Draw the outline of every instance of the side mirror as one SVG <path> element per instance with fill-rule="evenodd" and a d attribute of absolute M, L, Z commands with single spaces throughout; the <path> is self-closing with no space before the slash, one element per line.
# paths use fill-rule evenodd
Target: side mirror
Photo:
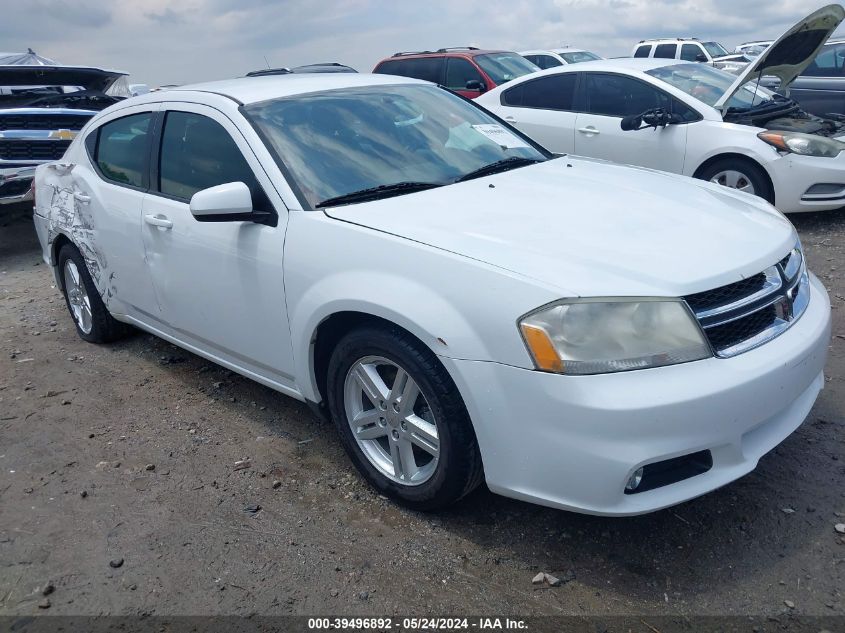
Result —
<path fill-rule="evenodd" d="M 212 187 L 196 192 L 190 200 L 190 211 L 197 221 L 206 222 L 222 222 L 243 221 L 274 225 L 270 220 L 274 217 L 272 213 L 253 210 L 253 204 L 251 192 L 244 182 L 231 182 Z"/>
<path fill-rule="evenodd" d="M 707 57 L 704 53 L 699 52 L 696 56 L 695 59 L 696 62 L 707 62 L 709 61 Z"/>
<path fill-rule="evenodd" d="M 642 118 L 639 114 L 625 117 L 621 121 L 620 126 L 623 131 L 630 131 L 639 129 L 642 124 Z"/>
<path fill-rule="evenodd" d="M 486 86 L 484 82 L 480 80 L 470 80 L 466 82 L 465 87 L 466 90 L 482 92 L 486 91 Z"/>

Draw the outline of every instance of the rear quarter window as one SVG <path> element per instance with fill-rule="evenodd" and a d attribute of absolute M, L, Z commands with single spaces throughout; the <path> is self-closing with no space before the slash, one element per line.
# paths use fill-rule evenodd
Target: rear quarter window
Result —
<path fill-rule="evenodd" d="M 429 81 L 435 83 L 443 83 L 444 58 L 430 57 L 428 58 L 394 59 L 385 61 L 379 64 L 374 72 L 380 74 L 388 74 L 401 76 Z"/>
<path fill-rule="evenodd" d="M 149 132 L 152 113 L 141 113 L 120 118 L 100 126 L 97 131 L 94 160 L 100 174 L 105 179 L 116 183 L 141 188 L 145 186 L 147 166 Z"/>

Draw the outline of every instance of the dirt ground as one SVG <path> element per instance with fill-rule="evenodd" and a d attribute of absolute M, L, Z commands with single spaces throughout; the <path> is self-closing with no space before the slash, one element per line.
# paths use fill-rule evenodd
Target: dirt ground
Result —
<path fill-rule="evenodd" d="M 303 405 L 144 333 L 107 347 L 80 341 L 48 267 L 43 264 L 30 217 L 0 218 L 0 614 L 423 614 L 680 614 L 845 615 L 845 539 L 833 527 L 845 521 L 845 221 L 844 211 L 795 217 L 811 266 L 830 289 L 834 324 L 826 387 L 807 421 L 748 476 L 707 496 L 649 516 L 621 519 L 583 516 L 520 503 L 480 490 L 454 509 L 436 516 L 407 511 L 373 493 L 358 476 L 340 447 L 332 426 L 319 421 Z M 556 588 L 532 586 L 532 577 L 541 570 L 568 581 Z M 50 583 L 55 590 L 45 598 L 41 590 Z"/>

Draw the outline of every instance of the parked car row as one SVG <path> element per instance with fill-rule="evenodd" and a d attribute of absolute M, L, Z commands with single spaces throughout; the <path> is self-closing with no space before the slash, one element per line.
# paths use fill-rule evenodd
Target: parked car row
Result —
<path fill-rule="evenodd" d="M 807 114 L 792 100 L 758 87 L 754 79 L 764 75 L 774 76 L 786 88 L 809 66 L 845 15 L 839 4 L 816 12 L 789 30 L 737 77 L 707 65 L 676 60 L 631 58 L 597 61 L 548 70 L 519 78 L 480 97 L 478 102 L 552 151 L 592 157 L 692 176 L 757 195 L 786 212 L 834 210 L 845 205 L 845 118 L 826 119 Z"/>
<path fill-rule="evenodd" d="M 3 54 L 1 63 L 32 64 L 40 68 L 14 69 L 14 78 L 0 68 L 0 205 L 29 199 L 34 166 L 59 155 L 88 118 L 95 112 L 121 98 L 144 94 L 150 90 L 145 84 L 129 84 L 125 73 L 95 69 L 79 69 L 97 84 L 57 85 L 49 82 L 68 79 L 73 70 L 30 52 L 21 55 Z M 569 47 L 523 51 L 481 50 L 472 46 L 426 51 L 397 53 L 377 64 L 373 72 L 423 79 L 444 86 L 468 98 L 475 98 L 509 82 L 543 70 L 602 59 L 590 51 Z M 732 169 L 713 171 L 715 158 L 705 165 L 697 160 L 711 152 L 701 148 L 678 159 L 688 142 L 670 144 L 674 150 L 663 154 L 664 138 L 658 143 L 645 143 L 645 147 L 654 151 L 640 155 L 631 135 L 624 135 L 625 142 L 614 149 L 609 141 L 613 134 L 606 132 L 602 143 L 598 133 L 581 132 L 577 141 L 567 135 L 537 136 L 558 151 L 574 151 L 623 161 L 638 154 L 641 164 L 714 179 L 777 201 L 780 209 L 796 210 L 795 194 L 787 204 L 774 174 L 767 174 L 767 167 L 746 162 L 745 170 L 736 170 L 735 159 L 726 164 Z M 789 94 L 807 112 L 835 120 L 845 116 L 845 41 L 831 41 L 788 87 L 771 75 L 762 81 L 763 86 Z M 732 56 L 720 43 L 689 38 L 639 41 L 632 52 L 633 58 L 672 59 L 706 64 L 739 74 L 755 56 L 759 56 L 772 42 L 751 42 L 740 45 Z M 618 91 L 595 99 L 621 99 L 610 110 L 630 116 L 639 98 L 661 107 L 661 97 L 629 94 L 605 80 L 598 81 L 590 70 L 577 92 L 537 96 L 539 88 L 556 85 L 549 79 L 510 93 L 511 99 L 527 90 L 526 104 L 539 97 L 541 105 L 493 104 L 489 98 L 483 101 L 495 111 L 500 107 L 534 108 L 536 112 L 521 115 L 525 129 L 535 126 L 541 110 L 558 113 L 574 113 L 593 90 Z M 355 73 L 355 69 L 332 61 L 290 68 L 263 69 L 250 72 L 247 76 L 267 76 L 290 73 Z M 695 108 L 713 109 L 713 99 L 688 91 L 693 111 L 680 111 L 679 116 L 708 118 Z M 821 208 L 826 201 L 839 200 L 838 192 L 812 193 L 800 202 L 804 208 Z M 719 133 L 707 144 L 714 147 L 733 135 Z M 37 99 L 48 94 L 68 94 L 60 101 Z M 704 82 L 693 87 L 697 91 L 719 90 Z M 643 73 L 655 74 L 659 65 L 644 65 Z M 826 126 L 823 133 L 828 136 L 838 134 L 839 128 Z M 620 62 L 621 73 L 639 68 Z M 70 119 L 58 119 L 59 105 Z M 576 77 L 561 79 L 567 87 Z M 613 72 L 615 61 L 603 70 Z M 582 121 L 592 112 L 582 111 Z M 662 137 L 687 135 L 664 133 Z M 608 109 L 607 104 L 589 108 Z M 19 85 L 5 85 L 14 79 Z M 707 127 L 699 124 L 689 130 Z M 682 125 L 677 120 L 667 125 Z M 20 99 L 5 98 L 16 94 Z"/>

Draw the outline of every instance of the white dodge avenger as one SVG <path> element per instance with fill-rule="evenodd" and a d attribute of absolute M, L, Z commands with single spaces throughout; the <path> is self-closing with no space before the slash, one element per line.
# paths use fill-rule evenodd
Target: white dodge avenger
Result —
<path fill-rule="evenodd" d="M 595 514 L 624 515 L 649 512 L 701 495 L 742 476 L 803 422 L 822 387 L 831 312 L 825 289 L 808 270 L 795 229 L 766 201 L 703 181 L 552 154 L 478 106 L 430 83 L 386 75 L 289 75 L 200 84 L 130 99 L 93 117 L 60 160 L 37 169 L 35 221 L 43 249 L 82 339 L 97 343 L 116 340 L 131 324 L 313 406 L 333 419 L 350 458 L 374 488 L 415 508 L 432 509 L 457 501 L 484 481 L 496 493 L 551 506 Z"/>

